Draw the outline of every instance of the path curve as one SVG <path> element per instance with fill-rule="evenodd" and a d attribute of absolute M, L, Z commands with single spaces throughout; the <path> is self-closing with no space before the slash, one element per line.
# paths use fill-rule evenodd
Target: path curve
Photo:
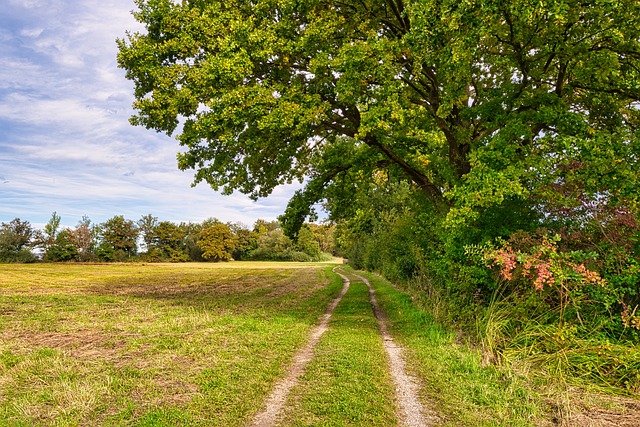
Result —
<path fill-rule="evenodd" d="M 382 336 L 385 349 L 389 359 L 390 371 L 396 387 L 396 399 L 400 412 L 400 425 L 407 427 L 428 427 L 437 424 L 440 420 L 438 416 L 430 411 L 426 411 L 418 398 L 418 384 L 415 378 L 407 374 L 405 361 L 402 356 L 403 351 L 403 347 L 396 344 L 388 331 L 386 314 L 379 306 L 375 297 L 375 292 L 367 279 L 357 274 L 352 274 L 368 286 L 369 292 L 370 302 Z"/>
<path fill-rule="evenodd" d="M 349 279 L 334 268 L 333 271 L 343 278 L 344 285 L 340 294 L 336 297 L 328 307 L 319 324 L 313 331 L 309 340 L 305 346 L 297 352 L 293 359 L 292 364 L 287 373 L 285 378 L 278 382 L 266 402 L 266 408 L 255 416 L 252 427 L 270 427 L 274 425 L 283 407 L 290 390 L 296 385 L 307 364 L 311 361 L 314 349 L 321 337 L 327 331 L 329 321 L 335 309 L 348 290 L 350 285 Z"/>

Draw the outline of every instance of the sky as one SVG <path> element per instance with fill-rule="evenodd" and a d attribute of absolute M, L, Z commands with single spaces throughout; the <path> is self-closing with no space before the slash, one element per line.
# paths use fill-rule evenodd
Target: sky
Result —
<path fill-rule="evenodd" d="M 125 37 L 126 30 L 143 30 L 130 13 L 135 7 L 133 0 L 0 0 L 0 148 L 0 222 L 8 222 L 17 217 L 39 228 L 48 222 L 55 210 L 65 226 L 75 226 L 84 214 L 97 224 L 118 214 L 135 221 L 150 213 L 161 221 L 198 222 L 214 217 L 224 222 L 240 222 L 249 226 L 259 219 L 273 220 L 284 211 L 287 201 L 299 185 L 295 184 L 278 188 L 267 198 L 254 202 L 240 192 L 225 197 L 204 184 L 192 187 L 193 171 L 178 171 L 176 154 L 181 149 L 175 139 L 144 128 L 131 126 L 127 120 L 133 113 L 133 83 L 125 79 L 125 72 L 117 67 L 116 39 Z"/>

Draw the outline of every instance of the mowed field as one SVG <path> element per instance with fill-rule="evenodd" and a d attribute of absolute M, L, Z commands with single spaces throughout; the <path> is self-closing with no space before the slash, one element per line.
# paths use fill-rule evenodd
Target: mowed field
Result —
<path fill-rule="evenodd" d="M 79 265 L 45 264 L 0 266 L 0 426 L 127 425 L 143 426 L 177 425 L 235 426 L 247 424 L 264 403 L 276 380 L 283 375 L 292 356 L 342 287 L 342 283 L 327 264 L 233 263 L 224 264 L 153 264 Z"/>
<path fill-rule="evenodd" d="M 268 426 L 353 426 L 386 427 L 403 425 L 398 395 L 379 325 L 374 315 L 365 280 L 347 267 L 339 269 L 352 283 L 339 301 L 344 282 L 329 263 L 231 263 L 145 264 L 60 264 L 0 265 L 0 426 L 252 426 L 268 406 L 273 392 L 287 376 L 327 311 L 339 300 L 306 365 L 288 393 L 276 420 Z M 418 397 L 431 426 L 453 427 L 500 426 L 604 425 L 635 426 L 640 412 L 634 409 L 637 401 L 590 401 L 587 413 L 581 399 L 560 401 L 567 394 L 548 392 L 528 376 L 485 363 L 481 350 L 461 343 L 455 334 L 438 325 L 415 299 L 375 275 L 361 273 L 368 278 L 393 339 L 404 351 L 407 371 L 417 383 Z"/>

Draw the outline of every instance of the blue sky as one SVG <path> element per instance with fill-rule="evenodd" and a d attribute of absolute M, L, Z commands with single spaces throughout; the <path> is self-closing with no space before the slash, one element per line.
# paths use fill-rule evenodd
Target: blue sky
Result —
<path fill-rule="evenodd" d="M 117 68 L 115 39 L 124 37 L 125 30 L 141 30 L 130 13 L 135 6 L 132 0 L 2 0 L 0 19 L 0 223 L 18 217 L 40 227 L 48 221 L 54 210 L 61 216 L 63 225 L 73 226 L 86 214 L 97 224 L 117 214 L 133 220 L 150 213 L 162 220 L 199 222 L 209 217 L 251 225 L 259 218 L 270 220 L 281 214 L 296 185 L 278 188 L 270 197 L 254 202 L 239 193 L 223 197 L 204 184 L 191 188 L 192 173 L 177 170 L 176 154 L 180 147 L 175 139 L 130 125 L 133 84 L 124 78 L 124 71 Z"/>

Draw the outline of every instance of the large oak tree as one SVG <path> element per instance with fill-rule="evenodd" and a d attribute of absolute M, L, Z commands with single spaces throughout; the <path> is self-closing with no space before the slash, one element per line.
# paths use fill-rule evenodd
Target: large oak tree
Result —
<path fill-rule="evenodd" d="M 266 196 L 279 184 L 308 177 L 308 186 L 293 198 L 283 225 L 293 235 L 314 203 L 328 196 L 337 183 L 363 186 L 381 172 L 410 181 L 451 224 L 476 218 L 481 210 L 510 198 L 551 197 L 543 190 L 566 180 L 580 181 L 585 191 L 617 202 L 637 196 L 639 102 L 640 98 L 640 4 L 635 0 L 544 0 L 533 2 L 518 0 L 383 0 L 245 0 L 205 1 L 138 0 L 135 16 L 146 28 L 119 41 L 119 64 L 135 84 L 136 115 L 131 122 L 176 136 L 185 150 L 178 155 L 180 169 L 195 169 L 195 178 L 227 193 L 238 190 L 255 197 Z"/>

